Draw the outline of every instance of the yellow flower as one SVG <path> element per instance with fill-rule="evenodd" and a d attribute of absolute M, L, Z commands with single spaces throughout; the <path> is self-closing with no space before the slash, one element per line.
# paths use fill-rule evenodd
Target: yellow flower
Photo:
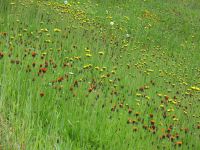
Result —
<path fill-rule="evenodd" d="M 110 79 L 109 78 L 109 82 L 112 83 L 114 81 Z"/>
<path fill-rule="evenodd" d="M 85 49 L 85 52 L 91 52 L 91 50 L 87 49 Z"/>
<path fill-rule="evenodd" d="M 56 29 L 55 27 L 54 32 L 61 32 L 61 30 L 57 28 Z"/>
<path fill-rule="evenodd" d="M 97 67 L 94 68 L 97 70 L 101 69 L 97 66 Z"/>
<path fill-rule="evenodd" d="M 162 108 L 164 108 L 164 105 L 162 104 L 159 106 Z"/>
<path fill-rule="evenodd" d="M 153 72 L 155 70 L 150 69 L 147 69 L 148 72 Z"/>
<path fill-rule="evenodd" d="M 87 64 L 89 65 L 84 65 L 84 67 L 82 68 L 87 69 L 92 67 L 92 64 Z"/>
<path fill-rule="evenodd" d="M 139 93 L 136 93 L 136 97 L 137 95 L 138 97 L 143 95 Z"/>
<path fill-rule="evenodd" d="M 79 56 L 75 56 L 74 59 L 79 60 L 82 58 Z"/>
<path fill-rule="evenodd" d="M 46 43 L 51 43 L 51 40 L 45 40 Z"/>
<path fill-rule="evenodd" d="M 200 88 L 198 87 L 193 86 L 192 88 L 191 86 L 191 89 L 196 91 L 200 91 Z"/>
<path fill-rule="evenodd" d="M 102 52 L 97 52 L 101 55 L 104 55 L 104 52 L 100 51 Z"/>
<path fill-rule="evenodd" d="M 177 118 L 173 118 L 173 121 L 179 121 L 179 119 Z"/>
<path fill-rule="evenodd" d="M 90 54 L 85 54 L 85 56 L 89 57 L 93 56 Z"/>
<path fill-rule="evenodd" d="M 103 70 L 106 70 L 108 68 L 106 67 L 102 67 Z"/>
<path fill-rule="evenodd" d="M 106 78 L 107 76 L 106 75 L 102 75 L 101 78 Z"/>
<path fill-rule="evenodd" d="M 149 96 L 145 96 L 146 99 L 149 100 L 150 100 L 150 97 Z"/>
<path fill-rule="evenodd" d="M 45 27 L 44 32 L 48 32 L 48 29 L 46 28 Z"/>
<path fill-rule="evenodd" d="M 178 103 L 175 101 L 175 100 L 171 102 L 176 105 Z"/>

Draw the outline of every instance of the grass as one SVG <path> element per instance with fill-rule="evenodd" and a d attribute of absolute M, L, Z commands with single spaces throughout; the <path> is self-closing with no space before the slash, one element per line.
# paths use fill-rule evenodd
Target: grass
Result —
<path fill-rule="evenodd" d="M 179 0 L 175 3 L 170 0 L 166 1 L 151 0 L 143 1 L 129 0 L 125 1 L 109 1 L 105 3 L 101 1 L 71 1 L 66 5 L 61 2 L 44 1 L 14 0 L 9 2 L 1 0 L 0 14 L 1 18 L 0 25 L 0 133 L 0 149 L 165 149 L 199 149 L 200 128 L 199 111 L 200 94 L 199 31 L 199 4 L 196 0 L 183 1 Z"/>

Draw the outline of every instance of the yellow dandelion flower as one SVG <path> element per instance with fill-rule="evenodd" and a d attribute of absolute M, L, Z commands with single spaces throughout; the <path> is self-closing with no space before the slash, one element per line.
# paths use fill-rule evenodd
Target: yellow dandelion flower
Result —
<path fill-rule="evenodd" d="M 136 93 L 136 97 L 137 96 L 139 97 L 143 95 L 139 93 Z"/>
<path fill-rule="evenodd" d="M 85 49 L 85 52 L 91 52 L 91 50 L 87 49 Z"/>
<path fill-rule="evenodd" d="M 45 40 L 46 43 L 51 43 L 51 42 L 50 38 L 49 40 Z"/>
<path fill-rule="evenodd" d="M 106 75 L 102 75 L 101 78 L 106 78 L 107 76 Z"/>
<path fill-rule="evenodd" d="M 179 119 L 177 118 L 173 118 L 173 121 L 179 121 Z"/>
<path fill-rule="evenodd" d="M 89 57 L 93 56 L 90 54 L 85 54 L 85 56 Z"/>
<path fill-rule="evenodd" d="M 145 96 L 146 99 L 149 100 L 150 100 L 150 97 L 149 96 Z"/>
<path fill-rule="evenodd" d="M 101 69 L 97 66 L 94 68 L 97 70 Z"/>
<path fill-rule="evenodd" d="M 200 88 L 198 87 L 193 86 L 192 88 L 191 86 L 191 89 L 196 91 L 200 91 Z"/>
<path fill-rule="evenodd" d="M 92 67 L 92 64 L 87 64 L 89 65 L 84 65 L 84 67 L 82 68 L 87 69 Z"/>
<path fill-rule="evenodd" d="M 162 104 L 159 106 L 162 108 L 164 108 L 164 105 Z"/>
<path fill-rule="evenodd" d="M 61 29 L 56 28 L 55 27 L 54 32 L 61 32 Z"/>

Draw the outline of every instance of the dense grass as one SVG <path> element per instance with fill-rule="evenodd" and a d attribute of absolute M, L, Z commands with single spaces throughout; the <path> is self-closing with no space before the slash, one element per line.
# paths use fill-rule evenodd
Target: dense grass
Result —
<path fill-rule="evenodd" d="M 71 1 L 65 6 L 63 2 L 35 1 L 14 1 L 10 2 L 1 0 L 0 11 L 1 15 L 0 26 L 0 135 L 0 149 L 136 149 L 200 149 L 199 139 L 200 135 L 199 105 L 200 99 L 200 67 L 199 57 L 200 23 L 199 2 L 194 0 L 186 1 L 179 0 L 175 3 L 170 0 L 165 1 L 155 0 L 140 1 L 136 0 L 118 1 Z"/>

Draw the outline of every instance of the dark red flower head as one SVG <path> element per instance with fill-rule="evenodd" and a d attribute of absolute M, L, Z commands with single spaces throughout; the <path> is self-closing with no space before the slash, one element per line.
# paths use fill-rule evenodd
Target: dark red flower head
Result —
<path fill-rule="evenodd" d="M 3 52 L 0 52 L 0 58 L 3 58 L 4 55 Z"/>
<path fill-rule="evenodd" d="M 46 73 L 47 69 L 48 68 L 40 68 L 40 70 L 38 71 L 45 73 Z"/>

